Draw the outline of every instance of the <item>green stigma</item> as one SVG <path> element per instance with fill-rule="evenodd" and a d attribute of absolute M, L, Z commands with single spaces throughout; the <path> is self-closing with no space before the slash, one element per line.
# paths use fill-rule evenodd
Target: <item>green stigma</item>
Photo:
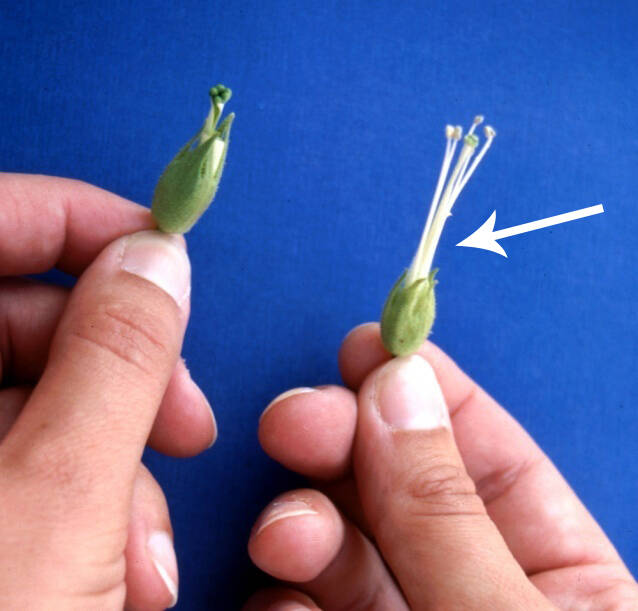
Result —
<path fill-rule="evenodd" d="M 475 148 L 479 145 L 479 140 L 477 136 L 473 134 L 467 134 L 464 138 L 464 143 L 473 148 Z"/>
<path fill-rule="evenodd" d="M 210 89 L 209 94 L 214 104 L 225 104 L 231 98 L 232 94 L 232 90 L 229 88 L 221 84 L 214 86 Z"/>

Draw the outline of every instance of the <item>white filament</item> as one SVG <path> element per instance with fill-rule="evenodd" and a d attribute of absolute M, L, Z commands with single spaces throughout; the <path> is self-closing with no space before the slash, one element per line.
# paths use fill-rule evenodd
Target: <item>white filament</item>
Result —
<path fill-rule="evenodd" d="M 453 160 L 457 145 L 462 136 L 462 130 L 460 126 L 453 127 L 449 125 L 445 127 L 446 143 L 446 148 L 439 176 L 424 228 L 417 251 L 406 276 L 406 285 L 410 284 L 418 279 L 425 278 L 429 275 L 435 252 L 447 217 L 451 215 L 452 208 L 458 197 L 489 148 L 496 133 L 492 127 L 485 125 L 484 132 L 486 141 L 478 154 L 470 165 L 470 161 L 475 153 L 475 147 L 465 142 L 449 179 L 448 174 Z M 472 135 L 478 125 L 482 123 L 485 117 L 477 114 L 467 134 Z"/>

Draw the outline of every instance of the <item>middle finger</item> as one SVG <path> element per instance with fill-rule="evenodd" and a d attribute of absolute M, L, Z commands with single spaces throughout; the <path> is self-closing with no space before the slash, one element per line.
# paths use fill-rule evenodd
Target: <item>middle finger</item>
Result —
<path fill-rule="evenodd" d="M 314 490 L 299 490 L 286 493 L 277 498 L 262 512 L 253 529 L 249 543 L 249 551 L 252 561 L 264 571 L 281 580 L 292 582 L 315 600 L 322 609 L 390 609 L 400 611 L 408 609 L 406 602 L 375 547 L 352 523 L 343 518 L 328 498 Z"/>

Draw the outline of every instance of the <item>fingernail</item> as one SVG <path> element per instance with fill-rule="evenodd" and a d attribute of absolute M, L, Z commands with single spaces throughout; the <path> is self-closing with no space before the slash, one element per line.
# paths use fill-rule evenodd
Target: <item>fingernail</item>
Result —
<path fill-rule="evenodd" d="M 150 281 L 171 296 L 180 307 L 187 301 L 190 294 L 190 263 L 186 253 L 184 237 L 173 234 L 165 234 L 158 231 L 144 231 L 130 236 L 126 241 L 120 264 L 121 269 Z"/>
<path fill-rule="evenodd" d="M 315 515 L 319 514 L 306 503 L 300 500 L 292 500 L 294 501 L 273 502 L 266 512 L 260 516 L 255 526 L 255 536 L 259 535 L 263 530 L 274 523 L 283 519 L 294 517 L 309 515 Z"/>
<path fill-rule="evenodd" d="M 213 446 L 217 438 L 218 433 L 217 424 L 213 409 L 210 403 L 201 388 L 191 379 L 191 385 L 194 391 L 196 392 L 203 404 L 207 406 L 210 417 L 212 421 L 213 427 L 213 435 L 210 443 L 207 448 L 208 449 Z"/>
<path fill-rule="evenodd" d="M 346 342 L 350 337 L 356 333 L 361 329 L 369 327 L 374 327 L 378 326 L 378 323 L 372 322 L 365 322 L 357 325 L 348 331 L 342 340 L 342 344 Z"/>
<path fill-rule="evenodd" d="M 154 565 L 158 573 L 171 596 L 171 601 L 169 608 L 175 607 L 178 599 L 178 589 L 177 585 L 178 575 L 176 556 L 171 538 L 166 532 L 160 531 L 155 531 L 150 536 L 147 543 L 147 547 L 149 551 Z"/>
<path fill-rule="evenodd" d="M 433 370 L 429 363 L 417 354 L 409 356 L 395 358 L 384 366 L 378 375 L 375 384 L 375 403 L 381 417 L 389 426 L 397 430 L 429 430 L 443 427 L 451 428 L 448 410 L 441 390 Z"/>
<path fill-rule="evenodd" d="M 213 426 L 213 436 L 208 448 L 212 447 L 217 439 L 218 432 L 216 420 L 213 409 L 205 394 L 199 386 L 193 379 L 184 358 L 180 356 L 180 360 L 177 365 L 177 370 L 179 373 L 180 378 L 187 387 L 187 392 L 191 392 L 195 394 L 198 399 L 207 407 Z M 196 400 L 196 398 L 192 396 L 192 400 Z"/>
<path fill-rule="evenodd" d="M 264 417 L 267 412 L 276 404 L 282 401 L 287 398 L 300 394 L 308 393 L 312 392 L 316 392 L 317 389 L 309 387 L 298 387 L 300 388 L 295 388 L 282 393 L 273 399 L 264 410 L 261 415 L 260 419 Z"/>
<path fill-rule="evenodd" d="M 210 403 L 201 389 L 197 384 L 193 382 L 193 384 L 196 388 L 201 396 L 202 399 L 209 409 L 209 413 L 213 424 L 213 436 L 208 448 L 212 447 L 217 440 L 218 432 L 217 424 L 213 409 Z"/>

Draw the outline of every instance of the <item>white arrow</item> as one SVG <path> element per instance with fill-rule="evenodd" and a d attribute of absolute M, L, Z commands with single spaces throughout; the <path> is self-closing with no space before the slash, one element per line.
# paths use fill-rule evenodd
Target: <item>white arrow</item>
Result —
<path fill-rule="evenodd" d="M 472 247 L 492 251 L 507 258 L 506 252 L 496 240 L 500 239 L 571 221 L 604 212 L 603 205 L 599 204 L 593 206 L 531 222 L 499 230 L 494 231 L 496 212 L 495 210 L 485 223 L 456 246 Z"/>

